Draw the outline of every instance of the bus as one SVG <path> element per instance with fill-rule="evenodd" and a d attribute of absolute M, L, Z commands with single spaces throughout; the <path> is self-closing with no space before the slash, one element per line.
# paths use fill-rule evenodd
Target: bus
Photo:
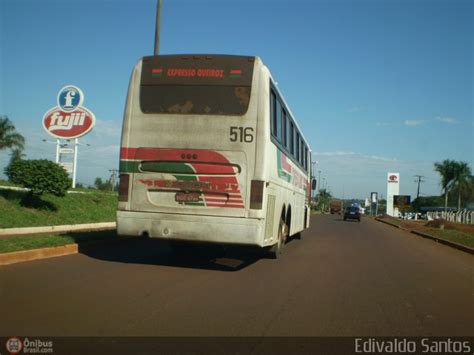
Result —
<path fill-rule="evenodd" d="M 145 236 L 167 240 L 172 243 L 192 245 L 196 242 L 258 246 L 276 258 L 281 254 L 286 241 L 292 236 L 298 238 L 303 230 L 309 227 L 311 187 L 311 149 L 268 68 L 255 56 L 217 55 L 160 55 L 143 57 L 136 65 L 130 79 L 123 122 L 120 153 L 119 198 L 117 213 L 117 233 L 121 236 Z"/>

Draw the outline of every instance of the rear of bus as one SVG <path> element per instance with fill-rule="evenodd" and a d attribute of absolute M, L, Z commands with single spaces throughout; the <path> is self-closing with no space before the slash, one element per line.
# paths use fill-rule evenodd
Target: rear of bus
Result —
<path fill-rule="evenodd" d="M 255 178 L 259 78 L 261 63 L 257 57 L 211 55 L 165 55 L 161 56 L 144 57 L 135 67 L 130 82 L 124 118 L 120 156 L 120 184 L 117 217 L 118 235 L 146 235 L 150 237 L 173 240 L 242 244 L 263 246 L 263 221 L 261 217 L 262 183 L 252 182 Z M 256 197 L 257 212 L 253 213 L 250 207 L 253 184 Z"/>

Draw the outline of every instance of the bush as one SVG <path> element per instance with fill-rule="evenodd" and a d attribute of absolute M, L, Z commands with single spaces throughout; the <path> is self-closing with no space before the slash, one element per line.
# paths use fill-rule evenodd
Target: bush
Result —
<path fill-rule="evenodd" d="M 29 189 L 31 194 L 38 196 L 44 193 L 50 193 L 57 196 L 64 196 L 68 188 L 71 188 L 71 181 L 67 173 L 62 166 L 51 161 L 42 159 L 43 160 L 18 160 L 9 165 L 5 172 L 11 182 L 22 186 Z"/>

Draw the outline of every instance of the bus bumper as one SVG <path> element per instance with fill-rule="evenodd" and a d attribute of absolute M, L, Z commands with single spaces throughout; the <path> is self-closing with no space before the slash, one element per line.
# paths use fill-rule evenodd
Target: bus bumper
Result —
<path fill-rule="evenodd" d="M 250 245 L 264 247 L 264 221 L 259 219 L 212 216 L 180 215 L 160 213 L 117 211 L 117 233 L 121 236 L 136 236 L 147 235 L 152 238 L 157 238 L 165 240 L 176 240 L 198 242 L 212 242 L 216 243 Z"/>

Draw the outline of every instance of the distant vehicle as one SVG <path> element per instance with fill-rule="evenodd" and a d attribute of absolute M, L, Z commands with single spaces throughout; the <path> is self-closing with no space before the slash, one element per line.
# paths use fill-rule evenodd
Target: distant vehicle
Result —
<path fill-rule="evenodd" d="M 311 189 L 311 150 L 295 118 L 268 69 L 258 57 L 223 55 L 162 55 L 142 58 L 135 67 L 130 82 L 123 126 L 120 157 L 120 181 L 117 226 L 118 235 L 142 235 L 167 240 L 178 252 L 181 242 L 199 242 L 250 245 L 266 248 L 274 258 L 280 254 L 287 237 L 298 234 L 309 226 Z"/>
<path fill-rule="evenodd" d="M 336 214 L 341 214 L 343 209 L 343 201 L 339 199 L 331 199 L 329 205 L 330 209 L 330 213 L 333 214 L 338 213 Z"/>
<path fill-rule="evenodd" d="M 359 221 L 360 223 L 361 216 L 360 212 L 360 208 L 356 206 L 350 206 L 346 208 L 344 215 L 344 221 L 348 219 L 355 219 Z"/>

